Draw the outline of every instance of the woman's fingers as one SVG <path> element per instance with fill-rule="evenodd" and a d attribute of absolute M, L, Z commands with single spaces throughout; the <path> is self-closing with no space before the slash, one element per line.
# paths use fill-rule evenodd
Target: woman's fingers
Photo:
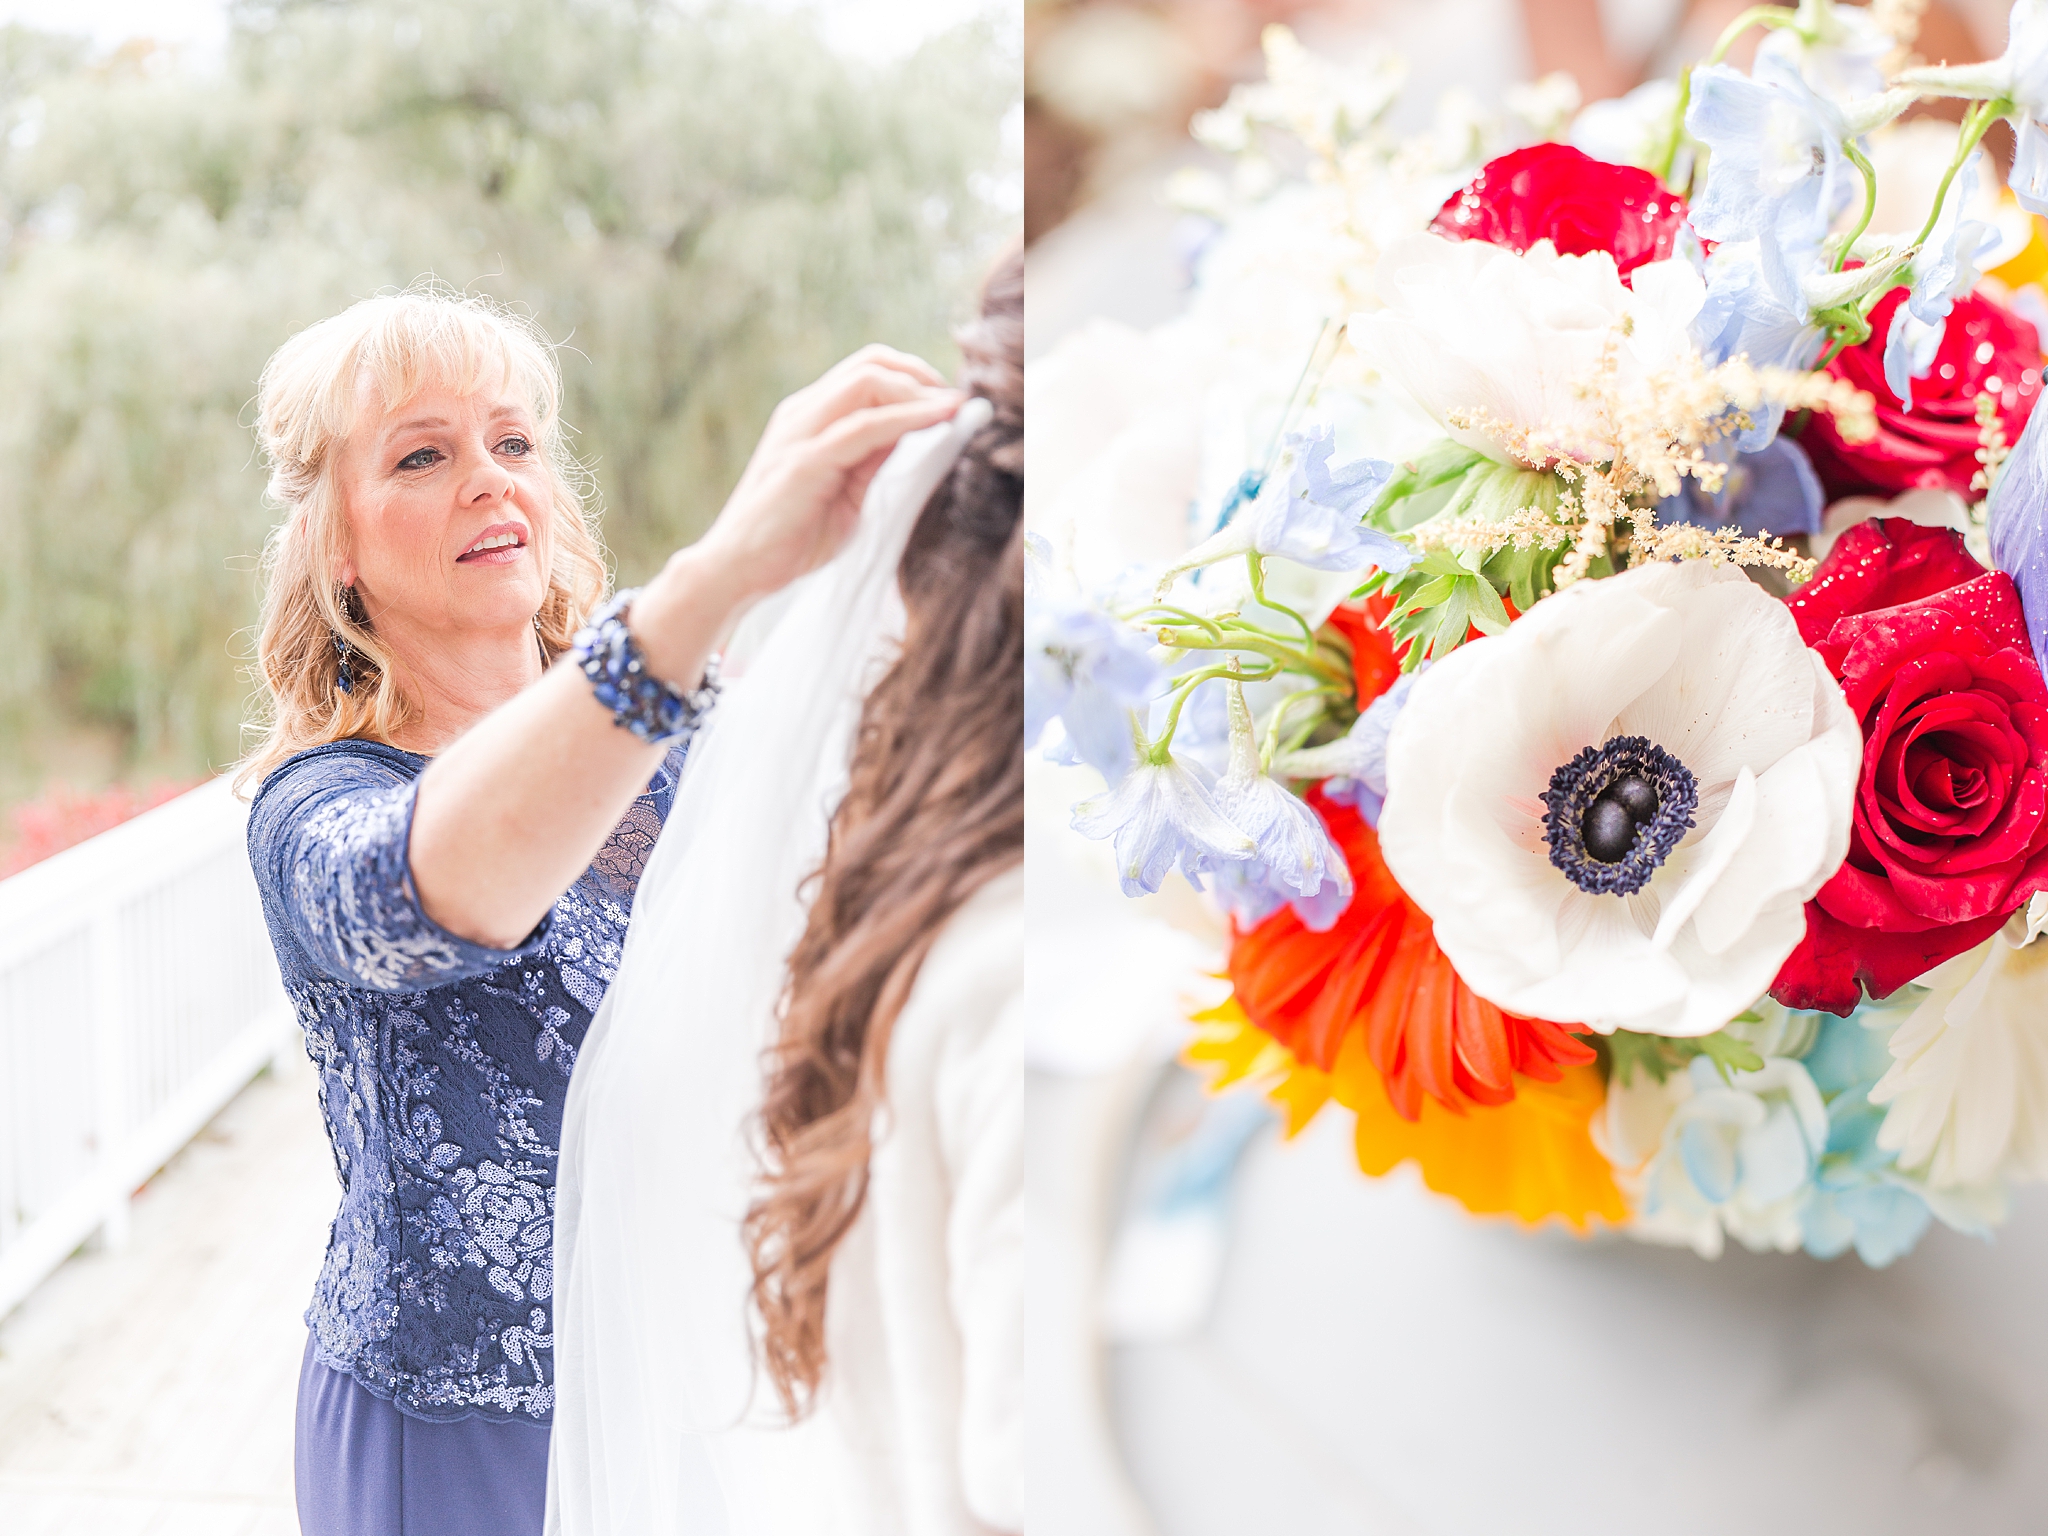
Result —
<path fill-rule="evenodd" d="M 869 343 L 840 361 L 828 374 L 871 364 L 879 365 L 907 374 L 928 385 L 942 386 L 945 381 L 938 371 L 921 358 L 880 343 Z"/>
<path fill-rule="evenodd" d="M 811 450 L 820 461 L 843 473 L 852 470 L 872 455 L 892 448 L 907 433 L 950 419 L 966 398 L 956 391 L 940 392 L 924 392 L 915 400 L 866 407 L 848 412 L 815 436 Z"/>
<path fill-rule="evenodd" d="M 912 399 L 929 391 L 946 387 L 940 376 L 920 359 L 876 346 L 852 355 L 807 387 L 784 400 L 772 419 L 769 435 L 788 439 L 812 436 L 852 409 Z"/>
<path fill-rule="evenodd" d="M 900 371 L 872 363 L 840 374 L 828 375 L 813 386 L 813 392 L 799 406 L 788 423 L 799 437 L 813 437 L 848 415 L 860 409 L 913 402 L 929 398 L 957 398 L 956 392 L 925 384 Z"/>

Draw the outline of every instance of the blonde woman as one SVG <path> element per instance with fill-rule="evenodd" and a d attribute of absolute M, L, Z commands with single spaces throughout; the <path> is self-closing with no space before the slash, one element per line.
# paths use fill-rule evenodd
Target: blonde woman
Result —
<path fill-rule="evenodd" d="M 258 429 L 282 517 L 269 542 L 258 658 L 271 718 L 243 779 L 255 785 L 249 847 L 283 977 L 307 1036 L 343 1193 L 309 1317 L 297 1423 L 297 1502 L 306 1536 L 516 1536 L 541 1530 L 551 1409 L 554 1173 L 563 1105 L 578 1046 L 615 972 L 640 870 L 667 813 L 686 742 L 717 695 L 707 668 L 716 639 L 746 606 L 827 560 L 852 530 L 869 480 L 903 434 L 949 418 L 962 399 L 916 358 L 871 346 L 780 405 L 715 527 L 640 590 L 604 603 L 605 569 L 558 416 L 560 381 L 547 343 L 534 329 L 482 300 L 429 289 L 369 300 L 288 340 L 259 384 Z"/>

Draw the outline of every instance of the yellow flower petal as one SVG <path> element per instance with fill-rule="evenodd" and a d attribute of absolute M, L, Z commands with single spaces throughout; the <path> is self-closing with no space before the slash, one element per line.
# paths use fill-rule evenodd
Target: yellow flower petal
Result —
<path fill-rule="evenodd" d="M 1472 1106 L 1462 1116 L 1425 1097 L 1417 1122 L 1397 1115 L 1355 1029 L 1346 1035 L 1329 1074 L 1302 1063 L 1246 1019 L 1234 999 L 1196 1016 L 1198 1035 L 1183 1053 L 1190 1066 L 1209 1072 L 1212 1092 L 1235 1083 L 1254 1084 L 1287 1115 L 1289 1136 L 1301 1130 L 1331 1096 L 1356 1115 L 1355 1144 L 1359 1165 L 1367 1175 L 1383 1175 L 1404 1161 L 1416 1161 L 1426 1185 L 1480 1215 L 1507 1214 L 1533 1226 L 1553 1216 L 1583 1231 L 1596 1218 L 1615 1223 L 1626 1221 L 1627 1208 L 1608 1161 L 1593 1144 L 1588 1126 L 1606 1097 L 1604 1080 L 1596 1066 L 1569 1066 L 1557 1084 L 1517 1076 L 1515 1099 L 1501 1106 Z"/>

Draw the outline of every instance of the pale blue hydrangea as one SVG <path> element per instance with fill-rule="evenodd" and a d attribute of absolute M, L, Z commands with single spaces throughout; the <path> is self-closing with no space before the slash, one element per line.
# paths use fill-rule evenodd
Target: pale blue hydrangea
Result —
<path fill-rule="evenodd" d="M 1760 1070 L 1727 1073 L 1703 1054 L 1663 1086 L 1637 1081 L 1625 1089 L 1629 1099 L 1656 1106 L 1663 1121 L 1644 1169 L 1637 1224 L 1646 1236 L 1688 1244 L 1707 1257 L 1719 1256 L 1726 1235 L 1755 1250 L 1793 1251 L 1803 1240 L 1800 1216 L 1828 1133 L 1827 1113 L 1819 1092 L 1799 1060 L 1766 1054 Z"/>
<path fill-rule="evenodd" d="M 1892 1065 L 1888 1042 L 1901 1012 L 1867 1006 L 1846 1018 L 1818 1014 L 1819 1037 L 1803 1063 L 1827 1102 L 1828 1135 L 1801 1218 L 1808 1253 L 1830 1259 L 1853 1247 L 1866 1264 L 1881 1268 L 1912 1249 L 1930 1224 L 1932 1212 L 1916 1188 L 1895 1171 L 1896 1154 L 1879 1148 L 1875 1139 L 1885 1111 L 1869 1102 L 1868 1092 Z"/>

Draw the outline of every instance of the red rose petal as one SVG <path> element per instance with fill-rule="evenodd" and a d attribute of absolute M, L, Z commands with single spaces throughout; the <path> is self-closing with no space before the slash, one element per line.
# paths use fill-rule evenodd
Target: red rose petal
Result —
<path fill-rule="evenodd" d="M 1828 414 L 1810 416 L 1800 438 L 1830 500 L 1856 494 L 1895 495 L 1914 488 L 1940 488 L 1971 497 L 1970 483 L 1978 469 L 1975 403 L 1979 393 L 1993 393 L 2007 442 L 2016 442 L 2041 390 L 2042 358 L 2035 327 L 1995 301 L 1974 293 L 1956 300 L 1929 376 L 1913 381 L 1913 408 L 1906 411 L 1884 380 L 1883 355 L 1893 314 L 1909 290 L 1897 287 L 1871 312 L 1871 337 L 1831 359 L 1826 371 L 1873 394 L 1878 430 L 1871 442 L 1846 444 Z"/>
<path fill-rule="evenodd" d="M 1807 906 L 1808 933 L 1782 967 L 1770 991 L 1773 998 L 1789 1008 L 1816 1009 L 1847 1016 L 1865 993 L 1881 999 L 1947 960 L 1979 944 L 2003 925 L 2003 915 L 1914 933 L 1887 934 L 1845 925 L 1811 902 Z"/>

